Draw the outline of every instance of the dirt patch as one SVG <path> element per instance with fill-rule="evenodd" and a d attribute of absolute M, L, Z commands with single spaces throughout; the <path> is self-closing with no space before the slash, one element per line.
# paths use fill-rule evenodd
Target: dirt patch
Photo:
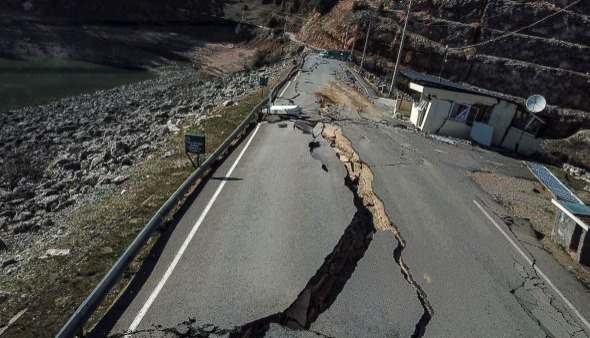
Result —
<path fill-rule="evenodd" d="M 392 226 L 388 217 L 385 212 L 384 206 L 380 199 L 375 194 L 372 187 L 373 173 L 369 166 L 360 160 L 359 156 L 352 146 L 351 142 L 343 136 L 341 128 L 335 125 L 328 124 L 324 128 L 322 135 L 325 138 L 334 142 L 334 149 L 338 157 L 344 164 L 349 174 L 350 180 L 358 186 L 357 191 L 363 203 L 370 211 L 374 218 L 374 222 L 376 230 L 391 230 Z"/>
<path fill-rule="evenodd" d="M 509 215 L 497 214 L 509 227 L 512 231 L 528 235 L 539 240 L 544 249 L 553 255 L 557 261 L 574 274 L 586 287 L 590 289 L 590 268 L 584 266 L 573 260 L 569 254 L 560 246 L 556 242 L 552 233 L 555 220 L 555 208 L 551 202 L 551 195 L 540 182 L 488 172 L 475 172 L 471 174 L 472 179 L 491 195 L 496 202 L 503 206 Z"/>
<path fill-rule="evenodd" d="M 234 72 L 241 71 L 248 67 L 255 52 L 255 48 L 249 48 L 242 45 L 227 43 L 208 43 L 203 46 L 196 48 L 190 54 L 191 59 L 195 61 L 202 69 L 204 71 L 212 75 L 223 76 Z"/>
<path fill-rule="evenodd" d="M 339 106 L 351 108 L 357 111 L 357 112 L 361 117 L 366 116 L 366 117 L 381 118 L 384 116 L 365 95 L 356 89 L 340 82 L 330 82 L 316 95 L 320 98 L 329 103 Z"/>
<path fill-rule="evenodd" d="M 407 243 L 396 226 L 391 222 L 385 211 L 384 205 L 374 192 L 372 187 L 373 173 L 369 166 L 360 159 L 359 155 L 354 149 L 350 140 L 343 135 L 342 130 L 338 125 L 328 124 L 323 127 L 322 136 L 333 143 L 331 145 L 340 160 L 344 163 L 348 173 L 348 185 L 353 187 L 356 194 L 365 208 L 373 215 L 373 225 L 376 230 L 381 231 L 387 230 L 391 231 L 398 242 L 397 246 L 393 252 L 393 258 L 400 268 L 402 274 L 410 286 L 415 290 L 417 298 L 423 308 L 424 312 L 417 323 L 413 337 L 421 337 L 425 334 L 426 328 L 434 313 L 433 309 L 427 298 L 426 294 L 422 288 L 414 279 L 407 264 L 402 257 L 402 253 Z"/>

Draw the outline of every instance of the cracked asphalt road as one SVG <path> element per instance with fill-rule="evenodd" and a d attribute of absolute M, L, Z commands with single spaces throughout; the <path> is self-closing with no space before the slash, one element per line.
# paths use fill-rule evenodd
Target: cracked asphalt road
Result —
<path fill-rule="evenodd" d="M 354 189 L 345 186 L 346 168 L 316 129 L 306 135 L 292 124 L 261 124 L 230 178 L 222 179 L 246 145 L 242 142 L 212 176 L 220 179 L 210 180 L 163 242 L 159 244 L 139 276 L 94 332 L 94 336 L 123 335 L 154 290 L 193 226 L 222 182 L 226 183 L 172 273 L 130 337 L 179 336 L 193 325 L 204 336 L 221 335 L 283 337 L 407 337 L 411 336 L 440 337 L 584 337 L 590 333 L 500 233 L 472 201 L 478 200 L 487 207 L 500 208 L 467 176 L 471 170 L 489 170 L 529 177 L 529 172 L 517 161 L 463 144 L 452 146 L 394 126 L 386 112 L 381 119 L 344 116 L 338 123 L 360 157 L 372 170 L 374 191 L 381 200 L 391 221 L 404 239 L 403 259 L 414 281 L 423 291 L 433 309 L 432 319 L 420 331 L 415 328 L 425 312 L 412 285 L 406 280 L 394 258 L 394 250 L 400 246 L 392 231 L 375 231 Z M 346 72 L 339 62 L 309 56 L 299 74 L 281 92 L 278 104 L 292 102 L 300 105 L 311 120 L 322 120 L 315 95 L 328 81 L 347 79 Z M 569 274 L 535 246 L 526 249 L 583 316 L 590 318 L 590 297 Z M 287 328 L 306 326 L 309 330 L 294 330 Z M 178 325 L 191 318 L 189 324 Z"/>

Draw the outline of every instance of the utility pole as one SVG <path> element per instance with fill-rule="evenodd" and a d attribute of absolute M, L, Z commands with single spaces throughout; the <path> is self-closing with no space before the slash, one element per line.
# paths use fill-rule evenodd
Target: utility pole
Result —
<path fill-rule="evenodd" d="M 348 25 L 347 23 L 345 37 L 343 42 L 343 46 L 342 48 L 344 51 L 346 47 L 346 43 L 348 39 L 348 35 L 350 23 Z"/>
<path fill-rule="evenodd" d="M 350 60 L 352 61 L 353 59 L 355 48 L 358 32 L 359 25 L 359 21 L 357 19 L 357 21 L 354 33 L 354 38 L 352 47 L 351 52 Z"/>
<path fill-rule="evenodd" d="M 396 76 L 401 58 L 402 55 L 405 35 L 406 30 L 410 15 L 412 0 L 409 0 L 409 2 L 405 23 L 403 29 L 400 43 L 400 47 L 398 53 L 397 60 L 395 66 L 389 91 L 389 96 L 391 96 Z"/>
<path fill-rule="evenodd" d="M 441 83 L 442 75 L 444 68 L 445 65 L 447 61 L 448 51 L 448 45 L 445 46 L 444 54 L 444 58 L 443 62 L 441 66 L 441 70 L 438 77 L 439 83 Z"/>
<path fill-rule="evenodd" d="M 368 26 L 366 39 L 361 60 L 359 71 L 362 72 L 365 55 L 368 43 L 369 36 L 372 22 L 372 20 L 369 20 L 369 24 Z"/>

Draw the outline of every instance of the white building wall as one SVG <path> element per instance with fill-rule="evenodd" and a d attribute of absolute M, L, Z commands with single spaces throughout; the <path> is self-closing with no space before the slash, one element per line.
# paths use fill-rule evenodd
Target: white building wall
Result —
<path fill-rule="evenodd" d="M 442 127 L 446 120 L 448 116 L 451 106 L 451 102 L 434 98 L 433 97 L 424 118 L 424 121 L 421 127 L 421 131 L 428 133 L 434 133 Z"/>
<path fill-rule="evenodd" d="M 493 132 L 492 141 L 492 145 L 498 146 L 501 142 L 507 130 L 510 126 L 512 120 L 516 112 L 516 104 L 511 103 L 501 100 L 493 109 L 488 124 L 494 128 Z"/>

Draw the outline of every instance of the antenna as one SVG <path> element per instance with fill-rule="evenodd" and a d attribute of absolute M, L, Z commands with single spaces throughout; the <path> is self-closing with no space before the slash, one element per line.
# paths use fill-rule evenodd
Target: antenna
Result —
<path fill-rule="evenodd" d="M 533 113 L 537 113 L 542 111 L 546 106 L 546 100 L 543 96 L 537 94 L 530 96 L 526 101 L 526 107 L 529 112 Z"/>

